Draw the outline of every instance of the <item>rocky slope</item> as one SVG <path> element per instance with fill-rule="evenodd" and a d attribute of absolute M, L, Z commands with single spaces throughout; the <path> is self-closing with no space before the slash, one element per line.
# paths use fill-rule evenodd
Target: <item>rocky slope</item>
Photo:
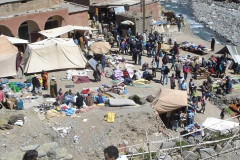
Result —
<path fill-rule="evenodd" d="M 195 13 L 193 13 L 198 21 L 203 23 L 216 32 L 220 35 L 224 37 L 229 40 L 232 44 L 236 45 L 240 45 L 240 42 L 238 37 L 240 36 L 240 5 L 235 3 L 214 2 L 208 2 L 205 0 L 192 0 L 192 8 L 194 12 Z"/>

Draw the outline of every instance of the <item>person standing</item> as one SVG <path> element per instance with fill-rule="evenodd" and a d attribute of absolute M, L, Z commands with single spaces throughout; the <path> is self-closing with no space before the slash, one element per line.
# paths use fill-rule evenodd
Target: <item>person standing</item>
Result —
<path fill-rule="evenodd" d="M 179 22 L 178 25 L 178 32 L 180 32 L 181 26 L 181 22 Z"/>
<path fill-rule="evenodd" d="M 175 71 L 175 57 L 176 59 L 174 52 L 174 50 L 172 50 L 172 63 L 171 70 L 173 68 Z"/>
<path fill-rule="evenodd" d="M 132 34 L 131 28 L 129 28 L 127 32 L 127 35 L 130 37 Z"/>
<path fill-rule="evenodd" d="M 197 86 L 195 86 L 193 87 L 192 96 L 192 101 L 195 102 L 197 101 L 198 94 L 197 93 L 197 89 L 196 91 Z"/>
<path fill-rule="evenodd" d="M 155 61 L 157 66 L 156 67 L 157 71 L 159 67 L 159 54 L 156 54 L 155 57 Z"/>
<path fill-rule="evenodd" d="M 211 44 L 211 50 L 214 51 L 215 45 L 215 37 L 212 37 Z"/>
<path fill-rule="evenodd" d="M 55 80 L 55 78 L 53 75 L 52 78 L 50 81 L 50 94 L 51 98 L 56 98 L 57 94 L 57 84 Z"/>
<path fill-rule="evenodd" d="M 161 72 L 160 83 L 162 82 L 164 75 L 165 65 L 163 63 L 162 66 L 160 69 Z M 164 85 L 164 82 L 163 83 Z"/>
<path fill-rule="evenodd" d="M 151 57 L 151 46 L 149 42 L 146 43 L 147 57 Z"/>
<path fill-rule="evenodd" d="M 181 90 L 187 91 L 187 86 L 185 82 L 185 80 L 183 80 L 181 84 Z"/>
<path fill-rule="evenodd" d="M 140 50 L 138 53 L 138 65 L 141 65 L 142 54 Z"/>
<path fill-rule="evenodd" d="M 101 80 L 101 74 L 102 68 L 99 60 L 98 63 L 96 66 L 96 72 L 97 76 L 96 74 L 97 78 L 97 82 L 100 82 Z"/>
<path fill-rule="evenodd" d="M 175 89 L 176 85 L 175 82 L 174 73 L 172 73 L 172 76 L 170 78 L 171 85 L 171 89 Z"/>
<path fill-rule="evenodd" d="M 193 90 L 193 85 L 194 87 L 193 79 L 190 79 L 189 84 L 189 94 L 191 97 Z"/>
<path fill-rule="evenodd" d="M 223 108 L 220 114 L 221 119 L 224 119 L 225 113 L 225 108 Z"/>
<path fill-rule="evenodd" d="M 187 123 L 188 125 L 193 124 L 194 113 L 190 110 L 188 110 L 187 117 Z"/>
<path fill-rule="evenodd" d="M 136 48 L 134 48 L 133 51 L 133 59 L 135 66 L 137 63 L 137 52 L 138 52 Z"/>
<path fill-rule="evenodd" d="M 168 62 L 168 60 L 167 53 L 165 53 L 164 57 L 162 58 L 162 62 L 165 66 Z"/>
<path fill-rule="evenodd" d="M 84 43 L 82 35 L 79 39 L 80 48 L 83 49 L 84 49 Z"/>
<path fill-rule="evenodd" d="M 109 38 L 109 42 L 112 48 L 114 45 L 114 38 L 112 33 Z"/>
<path fill-rule="evenodd" d="M 202 67 L 206 68 L 207 64 L 207 63 L 203 57 L 202 59 Z"/>
<path fill-rule="evenodd" d="M 188 74 L 188 73 L 190 70 L 186 62 L 184 66 L 183 67 L 184 78 L 186 82 Z"/>
<path fill-rule="evenodd" d="M 77 109 L 83 108 L 83 98 L 78 91 L 77 94 L 76 103 Z"/>
<path fill-rule="evenodd" d="M 121 51 L 124 56 L 125 54 L 126 42 L 124 41 L 122 41 L 121 46 Z"/>
<path fill-rule="evenodd" d="M 42 74 L 41 75 L 43 81 L 42 85 L 43 83 L 43 90 L 48 90 L 48 73 L 46 71 L 42 70 Z"/>
<path fill-rule="evenodd" d="M 151 63 L 152 67 L 152 73 L 153 77 L 156 77 L 156 66 L 157 66 L 154 58 L 153 58 Z"/>
<path fill-rule="evenodd" d="M 177 80 L 180 76 L 181 68 L 181 64 L 178 59 L 177 62 L 175 65 L 175 72 L 176 78 Z"/>
<path fill-rule="evenodd" d="M 164 82 L 166 78 L 166 83 L 165 83 L 167 86 L 168 82 L 168 74 L 170 71 L 171 70 L 167 67 L 169 66 L 165 66 L 164 74 L 163 79 L 163 84 L 164 86 Z"/>
<path fill-rule="evenodd" d="M 165 127 L 169 128 L 170 127 L 171 117 L 171 113 L 173 112 L 170 111 L 166 113 L 167 121 L 167 126 Z"/>
<path fill-rule="evenodd" d="M 173 119 L 172 129 L 173 131 L 176 125 L 176 132 L 178 129 L 178 125 L 180 118 L 179 114 L 176 112 L 175 114 L 174 112 Z"/>
<path fill-rule="evenodd" d="M 120 41 L 121 39 L 119 34 L 118 32 L 116 37 L 117 45 L 118 49 L 120 46 Z"/>
<path fill-rule="evenodd" d="M 205 109 L 206 103 L 205 94 L 202 94 L 201 101 L 201 105 L 202 109 L 201 107 L 200 112 L 203 111 L 203 114 L 205 114 Z"/>

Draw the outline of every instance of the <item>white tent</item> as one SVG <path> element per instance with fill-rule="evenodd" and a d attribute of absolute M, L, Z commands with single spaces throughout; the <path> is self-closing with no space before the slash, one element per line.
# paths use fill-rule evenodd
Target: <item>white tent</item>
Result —
<path fill-rule="evenodd" d="M 29 44 L 24 54 L 21 64 L 22 69 L 23 67 L 24 73 L 31 73 L 40 72 L 43 70 L 49 71 L 50 70 L 64 69 L 71 68 L 85 68 L 86 63 L 87 61 L 83 55 L 79 48 L 74 42 L 72 39 L 64 38 L 66 39 L 60 38 L 54 38 L 50 39 L 46 39 L 35 43 Z"/>
<path fill-rule="evenodd" d="M 7 38 L 3 36 L 1 36 L 0 39 L 0 77 L 16 76 L 17 75 L 16 70 L 16 61 L 18 50 L 15 46 L 11 44 Z"/>
<path fill-rule="evenodd" d="M 46 37 L 50 38 L 54 38 L 66 33 L 67 33 L 74 30 L 85 31 L 92 30 L 96 30 L 98 29 L 89 28 L 91 27 L 79 26 L 68 25 L 66 26 L 60 27 L 47 30 L 39 31 L 41 32 L 38 32 Z"/>
<path fill-rule="evenodd" d="M 239 124 L 235 122 L 225 120 L 217 119 L 219 118 L 208 117 L 203 123 L 202 125 L 203 127 L 209 129 L 207 130 L 220 131 L 225 130 L 229 130 L 238 126 L 239 126 Z"/>
<path fill-rule="evenodd" d="M 30 43 L 26 40 L 14 37 L 4 36 L 6 35 L 0 35 L 0 37 L 6 37 L 9 41 L 10 43 L 15 44 L 27 44 Z"/>

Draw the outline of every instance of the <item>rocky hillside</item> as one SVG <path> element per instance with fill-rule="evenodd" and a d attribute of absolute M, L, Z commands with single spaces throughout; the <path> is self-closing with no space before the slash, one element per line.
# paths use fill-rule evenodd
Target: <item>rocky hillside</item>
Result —
<path fill-rule="evenodd" d="M 198 21 L 203 23 L 216 32 L 220 35 L 224 37 L 229 40 L 232 44 L 236 45 L 240 45 L 239 37 L 240 35 L 240 5 L 235 3 L 214 2 L 208 2 L 205 0 L 193 0 L 192 3 L 192 8 L 194 12 L 194 14 Z"/>

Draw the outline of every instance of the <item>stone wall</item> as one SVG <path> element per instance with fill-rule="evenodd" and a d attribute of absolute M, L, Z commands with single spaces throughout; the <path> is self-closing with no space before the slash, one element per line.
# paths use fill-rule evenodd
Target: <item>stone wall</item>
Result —
<path fill-rule="evenodd" d="M 50 7 L 59 3 L 61 3 L 65 0 L 32 0 L 34 1 L 29 1 L 25 3 L 17 2 L 11 3 L 0 5 L 0 16 L 6 16 L 15 14 L 28 11 L 30 10 L 44 8 L 50 8 Z"/>
<path fill-rule="evenodd" d="M 160 3 L 156 1 L 156 2 L 149 3 L 145 5 L 145 12 L 148 14 L 152 14 L 152 18 L 157 21 L 159 20 L 159 11 Z M 141 12 L 141 4 L 136 4 L 138 5 L 134 5 L 129 7 L 129 11 L 132 11 Z"/>
<path fill-rule="evenodd" d="M 240 45 L 240 39 L 239 41 L 240 31 L 240 24 L 239 26 L 240 18 L 240 5 L 235 3 L 231 3 L 215 2 L 212 1 L 208 3 L 204 0 L 194 0 L 192 3 L 192 7 L 195 16 L 198 21 L 203 23 L 205 24 L 211 29 L 216 32 L 223 37 L 229 40 L 232 44 L 236 45 Z"/>

